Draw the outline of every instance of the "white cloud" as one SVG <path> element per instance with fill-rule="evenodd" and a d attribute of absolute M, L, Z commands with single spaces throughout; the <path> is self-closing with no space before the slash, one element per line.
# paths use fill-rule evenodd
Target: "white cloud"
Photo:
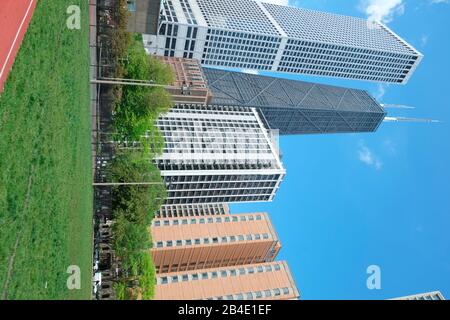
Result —
<path fill-rule="evenodd" d="M 365 164 L 376 169 L 377 170 L 381 170 L 383 165 L 383 164 L 376 156 L 364 143 L 365 142 L 361 142 L 359 147 L 358 154 L 358 159 Z"/>
<path fill-rule="evenodd" d="M 393 141 L 390 139 L 388 139 L 383 142 L 383 145 L 389 154 L 395 156 L 397 153 L 397 144 Z"/>
<path fill-rule="evenodd" d="M 433 4 L 448 3 L 449 3 L 449 0 L 431 0 L 430 3 Z"/>
<path fill-rule="evenodd" d="M 395 15 L 401 15 L 404 13 L 405 7 L 403 0 L 360 0 L 360 5 L 361 9 L 365 12 L 368 17 L 369 21 L 380 21 L 386 23 L 388 23 L 392 21 Z"/>
<path fill-rule="evenodd" d="M 383 84 L 378 84 L 377 87 L 376 92 L 374 94 L 375 99 L 379 102 L 383 99 L 386 93 L 387 87 L 387 85 Z"/>
<path fill-rule="evenodd" d="M 421 39 L 420 40 L 420 44 L 423 48 L 424 47 L 427 45 L 429 37 L 427 36 L 429 35 L 422 35 Z"/>

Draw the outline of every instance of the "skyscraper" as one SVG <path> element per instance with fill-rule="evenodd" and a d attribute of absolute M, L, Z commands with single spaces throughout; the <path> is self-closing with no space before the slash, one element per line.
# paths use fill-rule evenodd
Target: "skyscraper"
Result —
<path fill-rule="evenodd" d="M 274 262 L 227 267 L 212 269 L 206 269 L 163 274 L 158 275 L 155 296 L 155 300 L 265 300 L 279 300 L 298 299 L 300 294 L 292 277 L 287 262 L 281 261 L 279 262 Z"/>
<path fill-rule="evenodd" d="M 244 106 L 258 108 L 272 129 L 278 129 L 280 134 L 348 133 L 361 132 L 374 132 L 382 122 L 386 114 L 381 105 L 372 97 L 366 91 L 278 78 L 209 68 L 203 68 L 203 73 L 206 78 L 208 87 L 212 94 L 211 104 Z"/>
<path fill-rule="evenodd" d="M 278 237 L 269 218 L 266 213 L 250 213 L 247 214 L 201 217 L 177 218 L 168 218 L 154 219 L 151 229 L 152 239 L 154 243 L 151 253 L 158 273 L 162 273 L 240 265 L 273 261 L 281 247 Z"/>
<path fill-rule="evenodd" d="M 156 213 L 155 217 L 158 218 L 185 217 L 216 216 L 225 215 L 229 214 L 229 208 L 228 204 L 224 203 L 209 203 L 207 204 L 192 204 L 170 205 L 165 205 L 161 206 L 160 210 Z"/>
<path fill-rule="evenodd" d="M 401 297 L 393 299 L 391 300 L 446 300 L 440 291 L 434 291 L 436 292 L 431 292 L 420 294 L 413 295 L 409 296 Z"/>
<path fill-rule="evenodd" d="M 277 5 L 250 0 L 164 0 L 162 5 L 157 35 L 144 35 L 144 44 L 148 52 L 163 56 L 194 58 L 200 60 L 203 65 L 242 68 L 364 80 L 391 83 L 406 83 L 422 59 L 422 54 L 402 39 L 382 23 L 363 19 L 291 7 Z"/>
<path fill-rule="evenodd" d="M 157 124 L 164 138 L 165 144 L 163 154 L 156 157 L 154 161 L 159 168 L 162 176 L 167 185 L 168 195 L 165 205 L 212 203 L 247 202 L 271 201 L 285 175 L 285 170 L 281 162 L 278 152 L 278 147 L 274 138 L 256 109 L 245 107 L 192 105 L 180 104 L 158 119 Z"/>

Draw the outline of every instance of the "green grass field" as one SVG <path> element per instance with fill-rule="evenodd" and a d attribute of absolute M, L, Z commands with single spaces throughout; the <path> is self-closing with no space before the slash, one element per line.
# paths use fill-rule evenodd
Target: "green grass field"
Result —
<path fill-rule="evenodd" d="M 92 238 L 92 190 L 89 88 L 88 0 L 40 0 L 38 4 L 34 16 L 0 100 L 0 298 L 13 299 L 91 299 L 91 282 Z M 66 28 L 67 7 L 74 4 L 80 6 L 82 13 L 82 30 L 70 30 Z M 66 284 L 69 275 L 65 272 L 70 265 L 77 265 L 81 268 L 82 290 L 68 290 Z"/>

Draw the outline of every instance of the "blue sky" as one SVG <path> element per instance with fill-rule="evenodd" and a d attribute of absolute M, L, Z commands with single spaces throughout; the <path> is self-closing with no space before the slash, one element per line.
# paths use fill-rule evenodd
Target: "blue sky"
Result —
<path fill-rule="evenodd" d="M 280 143 L 287 175 L 273 203 L 231 205 L 232 212 L 269 212 L 283 246 L 278 258 L 288 260 L 303 299 L 384 299 L 430 291 L 439 290 L 450 300 L 450 87 L 448 78 L 450 74 L 450 2 L 439 0 L 345 0 L 306 0 L 289 1 L 291 5 L 349 15 L 364 17 L 371 14 L 387 22 L 390 27 L 425 55 L 424 60 L 407 85 L 385 85 L 345 80 L 263 73 L 270 75 L 364 89 L 368 90 L 383 103 L 414 105 L 414 110 L 389 109 L 390 115 L 433 118 L 444 122 L 436 124 L 401 123 L 384 123 L 375 134 L 293 136 L 282 137 Z M 381 266 L 381 290 L 368 290 L 366 286 L 366 270 L 369 265 Z"/>

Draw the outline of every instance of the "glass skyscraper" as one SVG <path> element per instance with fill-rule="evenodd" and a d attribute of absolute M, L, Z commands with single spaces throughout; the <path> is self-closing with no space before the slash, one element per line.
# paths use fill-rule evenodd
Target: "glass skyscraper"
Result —
<path fill-rule="evenodd" d="M 149 53 L 166 56 L 192 58 L 198 59 L 204 65 L 242 68 L 364 80 L 391 83 L 406 83 L 422 59 L 423 55 L 383 24 L 363 19 L 297 8 L 264 3 L 251 0 L 164 0 L 162 4 L 157 35 L 144 35 L 144 45 Z"/>
<path fill-rule="evenodd" d="M 167 185 L 168 195 L 165 205 L 217 203 L 250 202 L 271 201 L 285 175 L 285 170 L 280 160 L 278 148 L 271 133 L 255 108 L 228 106 L 212 106 L 179 104 L 158 119 L 157 125 L 165 140 L 165 147 L 162 155 L 156 156 L 155 161 Z"/>
<path fill-rule="evenodd" d="M 278 129 L 280 134 L 284 135 L 289 134 L 346 133 L 363 132 L 374 132 L 382 122 L 386 114 L 384 110 L 378 102 L 365 91 L 285 79 L 264 76 L 209 68 L 203 68 L 203 73 L 208 83 L 208 87 L 212 94 L 210 104 L 244 106 L 258 108 L 271 129 Z"/>

